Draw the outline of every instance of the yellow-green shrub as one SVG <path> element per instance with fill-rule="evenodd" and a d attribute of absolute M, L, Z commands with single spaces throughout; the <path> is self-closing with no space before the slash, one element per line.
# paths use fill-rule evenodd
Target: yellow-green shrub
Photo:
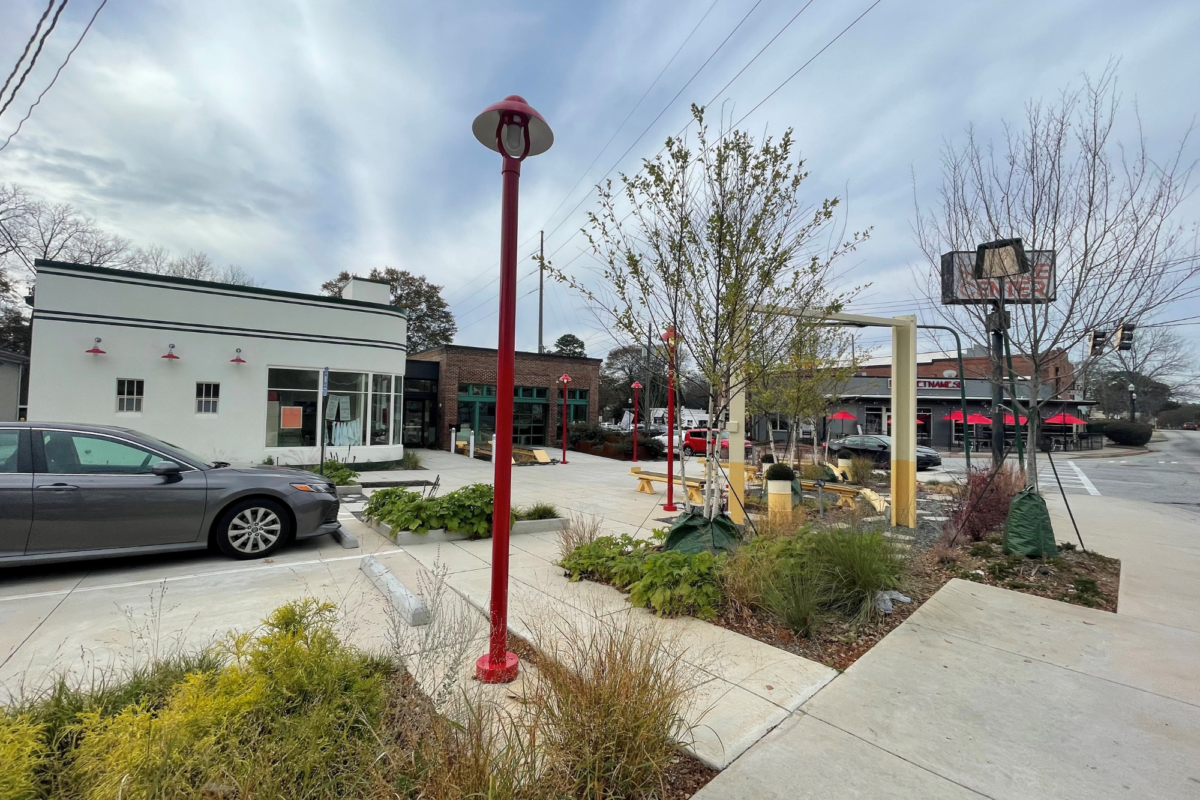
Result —
<path fill-rule="evenodd" d="M 158 710 L 135 704 L 110 717 L 94 710 L 82 713 L 70 782 L 86 800 L 138 800 L 146 798 L 198 796 L 205 786 L 236 788 L 238 796 L 271 797 L 348 797 L 363 794 L 371 779 L 363 754 L 385 703 L 384 680 L 390 669 L 342 645 L 332 630 L 333 606 L 307 599 L 275 610 L 259 637 L 239 636 L 227 642 L 231 663 L 216 673 L 187 675 Z"/>
<path fill-rule="evenodd" d="M 42 726 L 37 724 L 26 715 L 16 716 L 0 716 L 0 800 L 32 800 L 38 796 L 38 771 L 46 755 L 46 747 L 42 740 Z"/>

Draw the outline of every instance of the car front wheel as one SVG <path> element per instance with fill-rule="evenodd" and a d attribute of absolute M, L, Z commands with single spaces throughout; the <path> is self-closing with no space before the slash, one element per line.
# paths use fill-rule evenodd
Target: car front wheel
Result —
<path fill-rule="evenodd" d="M 215 537 L 218 548 L 229 557 L 242 560 L 267 557 L 280 549 L 292 534 L 290 518 L 280 503 L 267 498 L 252 498 L 233 504 L 223 512 L 217 523 Z"/>
<path fill-rule="evenodd" d="M 694 450 L 689 446 L 685 445 L 682 449 L 683 455 L 690 457 L 694 455 Z"/>

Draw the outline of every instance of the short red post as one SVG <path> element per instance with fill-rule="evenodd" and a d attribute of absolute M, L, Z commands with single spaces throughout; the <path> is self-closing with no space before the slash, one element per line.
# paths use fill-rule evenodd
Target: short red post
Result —
<path fill-rule="evenodd" d="M 511 476 L 515 357 L 516 251 L 520 168 L 525 157 L 545 152 L 553 143 L 553 135 L 544 120 L 520 96 L 512 95 L 486 109 L 473 121 L 472 132 L 481 143 L 502 155 L 502 196 L 499 322 L 497 357 L 495 444 L 493 452 L 494 489 L 489 649 L 476 662 L 476 678 L 485 683 L 503 683 L 515 680 L 519 670 L 518 657 L 507 650 L 507 602 L 511 491 Z"/>
<path fill-rule="evenodd" d="M 663 507 L 663 511 L 677 511 L 678 507 L 673 502 L 673 467 L 675 404 L 674 370 L 676 333 L 672 326 L 661 337 L 668 347 L 668 392 L 667 415 L 667 490 L 666 503 Z"/>
<path fill-rule="evenodd" d="M 632 384 L 633 394 L 633 429 L 632 462 L 638 462 L 637 448 L 638 444 L 638 392 L 642 387 L 640 383 L 636 381 Z"/>
<path fill-rule="evenodd" d="M 568 425 L 567 384 L 573 379 L 565 372 L 559 379 L 562 389 L 562 458 L 560 463 L 564 465 L 568 464 L 567 457 Z"/>

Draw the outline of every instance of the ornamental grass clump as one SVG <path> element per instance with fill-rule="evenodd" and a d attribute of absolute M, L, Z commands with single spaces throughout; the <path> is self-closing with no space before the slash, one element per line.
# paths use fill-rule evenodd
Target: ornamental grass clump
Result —
<path fill-rule="evenodd" d="M 973 542 L 982 541 L 1005 524 L 1012 500 L 1024 487 L 1025 478 L 1024 473 L 1011 465 L 1004 465 L 993 475 L 993 470 L 984 468 L 973 470 L 967 475 L 966 483 L 959 489 L 946 528 L 952 538 Z"/>
<path fill-rule="evenodd" d="M 583 623 L 556 620 L 552 626 L 554 640 L 537 642 L 543 657 L 539 659 L 534 705 L 539 709 L 542 743 L 555 757 L 548 764 L 546 782 L 557 790 L 557 796 L 594 800 L 656 798 L 667 795 L 664 779 L 668 765 L 677 758 L 678 742 L 691 734 L 680 713 L 693 682 L 692 670 L 681 658 L 680 649 L 651 626 L 638 625 L 630 616 L 599 623 L 589 618 Z"/>
<path fill-rule="evenodd" d="M 869 487 L 873 481 L 873 475 L 875 468 L 875 462 L 872 458 L 865 456 L 853 456 L 850 461 L 850 465 L 848 469 L 849 477 L 849 481 L 864 487 Z"/>

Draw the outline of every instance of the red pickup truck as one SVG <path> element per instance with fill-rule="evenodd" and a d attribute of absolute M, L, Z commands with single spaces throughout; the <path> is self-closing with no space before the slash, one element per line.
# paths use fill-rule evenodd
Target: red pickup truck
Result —
<path fill-rule="evenodd" d="M 680 450 L 684 456 L 691 456 L 697 454 L 703 455 L 706 451 L 706 436 L 720 434 L 720 457 L 728 460 L 729 450 L 729 433 L 724 431 L 719 432 L 704 428 L 683 429 L 680 439 Z M 745 452 L 748 457 L 753 452 L 753 445 L 747 440 L 745 446 Z"/>

